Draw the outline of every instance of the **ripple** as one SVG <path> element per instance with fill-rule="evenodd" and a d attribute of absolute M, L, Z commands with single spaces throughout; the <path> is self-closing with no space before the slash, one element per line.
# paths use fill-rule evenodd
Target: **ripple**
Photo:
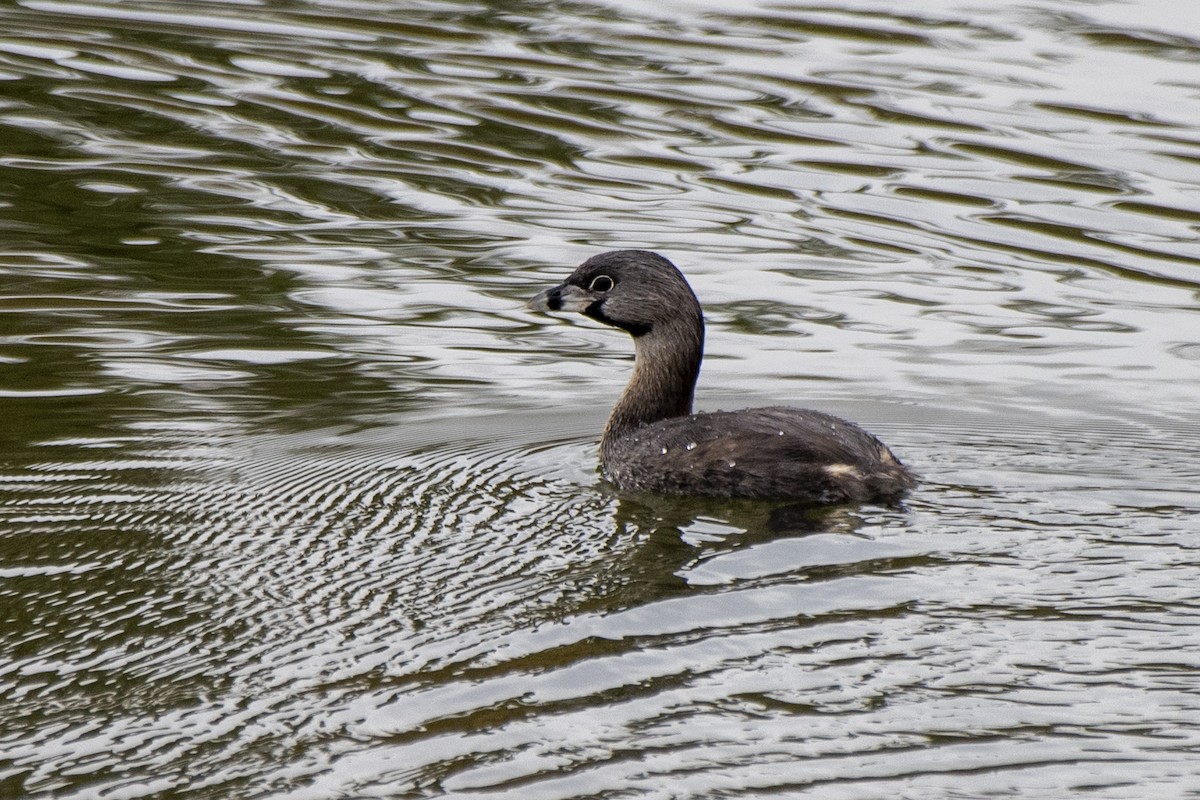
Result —
<path fill-rule="evenodd" d="M 1035 686 L 999 697 L 996 687 L 1033 680 L 1059 693 L 1067 689 L 1039 665 L 1054 663 L 1069 683 L 1082 669 L 1122 684 L 1122 659 L 1096 664 L 1071 607 L 1107 628 L 1106 604 L 1126 597 L 1098 516 L 1091 538 L 1076 539 L 1079 516 L 1064 515 L 1060 529 L 1013 486 L 1012 516 L 992 523 L 1002 542 L 965 532 L 949 498 L 928 512 L 944 518 L 933 527 L 898 516 L 850 520 L 851 531 L 765 537 L 736 513 L 691 547 L 676 538 L 688 504 L 639 507 L 585 491 L 590 454 L 574 441 L 532 449 L 522 434 L 484 448 L 469 427 L 459 441 L 419 441 L 402 432 L 228 441 L 178 432 L 175 454 L 44 464 L 37 473 L 62 485 L 52 503 L 44 483 L 23 489 L 32 502 L 9 507 L 7 521 L 58 535 L 118 525 L 139 544 L 18 569 L 9 577 L 41 581 L 40 627 L 67 625 L 105 595 L 79 590 L 84 575 L 103 583 L 172 576 L 154 591 L 111 596 L 94 637 L 131 616 L 143 622 L 124 636 L 125 657 L 108 659 L 112 686 L 155 676 L 154 719 L 177 720 L 173 737 L 147 726 L 145 695 L 92 697 L 85 709 L 66 702 L 56 716 L 62 723 L 106 713 L 109 731 L 36 739 L 11 750 L 18 764 L 37 753 L 43 770 L 84 764 L 96 746 L 124 759 L 121 769 L 135 771 L 202 746 L 219 755 L 217 770 L 246 770 L 246 754 L 320 741 L 324 757 L 290 769 L 325 778 L 289 793 L 307 797 L 352 775 L 361 786 L 414 786 L 436 774 L 447 787 L 499 790 L 532 780 L 549 794 L 665 780 L 699 788 L 737 785 L 766 749 L 780 754 L 778 782 L 844 780 L 847 752 L 872 757 L 850 768 L 855 779 L 893 781 L 926 773 L 905 749 L 957 760 L 953 745 L 936 745 L 937 731 L 977 730 L 981 762 L 1001 772 L 1076 763 L 1082 754 L 1071 738 L 1042 735 L 1071 708 L 1071 724 L 1101 734 L 1097 759 L 1129 752 L 1117 703 L 1043 705 Z M 992 440 L 993 482 L 1020 461 L 1029 476 L 1039 440 L 1064 422 L 1026 419 L 1001 431 L 958 415 L 942 429 Z M 15 661 L 23 701 L 64 690 L 45 676 L 64 676 L 84 641 Z M 1111 474 L 1112 448 L 1100 453 L 1094 442 L 1127 440 L 1132 452 L 1145 446 L 1149 429 L 1080 426 L 1075 456 L 1092 454 L 1085 481 Z M 234 702 L 204 720 L 169 699 L 193 685 L 198 672 Z M 1072 598 L 1079 567 L 1092 577 L 1091 601 L 1067 601 L 1049 621 L 1038 621 L 1048 594 Z M 1039 757 L 1015 755 L 1004 738 L 1041 736 Z M 1033 547 L 1043 565 L 1033 574 L 1016 566 L 1014 552 Z M 993 615 L 986 637 L 962 610 L 975 605 Z M 635 760 L 612 755 L 633 736 L 643 751 Z M 994 659 L 1016 641 L 1028 643 L 1021 659 Z M 138 477 L 152 470 L 177 476 L 146 485 Z M 562 477 L 551 474 L 564 459 L 580 465 Z M 271 732 L 286 721 L 295 731 L 283 741 Z M 912 687 L 914 658 L 928 676 Z M 1046 537 L 1036 543 L 1021 532 L 1032 525 Z M 806 737 L 794 737 L 796 720 L 805 720 Z M 844 769 L 822 765 L 838 753 Z M 911 728 L 919 704 L 923 732 Z M 1165 718 L 1195 713 L 1187 704 Z"/>
<path fill-rule="evenodd" d="M 250 34 L 262 34 L 284 36 L 316 36 L 329 39 L 370 42 L 374 37 L 357 33 L 314 26 L 268 22 L 247 17 L 175 12 L 156 12 L 148 10 L 98 6 L 42 0 L 21 0 L 20 6 L 53 14 L 86 16 L 90 18 L 166 25 L 176 28 L 194 27 L 235 31 Z"/>
<path fill-rule="evenodd" d="M 1196 158 L 1195 42 L 1177 3 L 967 5 L 935 13 L 887 3 L 868 9 L 693 3 L 493 6 L 422 0 L 404 9 L 377 0 L 202 8 L 167 0 L 150 7 L 25 0 L 11 6 L 0 43 L 4 201 L 0 551 L 0 794 L 28 797 L 486 794 L 490 796 L 1023 795 L 1172 796 L 1195 780 L 1195 476 Z M 630 365 L 628 340 L 582 319 L 548 321 L 521 311 L 521 302 L 587 256 L 616 245 L 662 249 L 688 273 L 707 309 L 709 355 L 696 401 L 703 408 L 802 403 L 860 420 L 886 438 L 924 477 L 906 506 L 801 513 L 741 504 L 616 495 L 596 474 L 594 442 Z"/>

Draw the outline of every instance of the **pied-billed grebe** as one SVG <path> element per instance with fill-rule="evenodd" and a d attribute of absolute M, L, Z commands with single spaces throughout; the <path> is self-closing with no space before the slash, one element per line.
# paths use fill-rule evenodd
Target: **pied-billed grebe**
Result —
<path fill-rule="evenodd" d="M 578 267 L 562 284 L 543 291 L 527 303 L 528 308 L 541 311 L 575 311 L 629 333 L 635 341 L 635 367 L 627 388 L 613 410 L 601 440 L 600 455 L 605 474 L 619 489 L 735 498 L 780 499 L 817 504 L 894 500 L 916 484 L 913 475 L 877 438 L 852 423 L 821 412 L 784 407 L 767 407 L 728 412 L 692 414 L 693 394 L 703 355 L 704 325 L 700 305 L 684 277 L 669 260 L 645 250 L 619 250 L 595 256 Z"/>

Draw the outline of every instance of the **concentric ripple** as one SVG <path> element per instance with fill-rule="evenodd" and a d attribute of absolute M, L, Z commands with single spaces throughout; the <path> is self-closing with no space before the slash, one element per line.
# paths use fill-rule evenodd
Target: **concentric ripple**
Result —
<path fill-rule="evenodd" d="M 8 766 L 28 786 L 69 796 L 146 791 L 149 772 L 174 790 L 323 798 L 353 791 L 396 796 L 432 791 L 572 797 L 633 789 L 657 796 L 848 786 L 857 797 L 915 780 L 932 787 L 1044 786 L 1046 792 L 1134 773 L 1149 786 L 1187 769 L 1192 743 L 1180 734 L 1200 709 L 1190 694 L 1195 608 L 1181 578 L 1195 567 L 1183 549 L 1196 507 L 1185 475 L 1164 464 L 1155 497 L 1121 490 L 1128 476 L 1088 457 L 1106 440 L 1106 459 L 1167 444 L 1145 426 L 1088 430 L 1044 419 L 1002 430 L 955 415 L 922 421 L 929 440 L 903 443 L 929 464 L 941 445 L 991 452 L 988 482 L 959 469 L 958 484 L 934 485 L 909 510 L 838 512 L 781 533 L 766 527 L 760 509 L 616 497 L 593 484 L 591 444 L 563 431 L 558 445 L 523 445 L 529 429 L 487 448 L 473 434 L 497 428 L 497 417 L 473 421 L 453 440 L 417 443 L 394 430 L 278 437 L 179 433 L 170 453 L 136 452 L 163 444 L 161 433 L 116 458 L 43 463 L 10 484 L 5 526 L 43 544 L 6 570 L 6 598 L 25 609 L 7 628 L 6 715 L 10 729 L 38 733 L 4 741 Z M 61 779 L 83 769 L 92 775 L 87 791 Z M 1074 463 L 1074 479 L 1053 483 L 1057 462 Z M 1074 440 L 1050 460 L 1040 443 Z M 989 535 L 975 533 L 986 513 Z"/>

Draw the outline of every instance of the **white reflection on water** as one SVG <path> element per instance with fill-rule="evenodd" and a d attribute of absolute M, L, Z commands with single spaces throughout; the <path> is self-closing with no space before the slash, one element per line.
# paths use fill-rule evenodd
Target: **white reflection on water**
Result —
<path fill-rule="evenodd" d="M 732 7 L 727 2 L 551 5 L 357 2 L 208 8 L 168 2 L 149 8 L 26 0 L 6 11 L 0 255 L 0 397 L 4 405 L 0 519 L 0 794 L 19 796 L 677 796 L 682 795 L 1174 797 L 1197 782 L 1197 453 L 1199 103 L 1195 10 L 1174 3 L 880 4 Z M 622 245 L 663 249 L 686 271 L 707 307 L 710 347 L 699 394 L 702 407 L 801 403 L 848 415 L 883 435 L 924 477 L 907 506 L 780 519 L 759 506 L 617 496 L 594 475 L 594 440 L 629 368 L 627 340 L 579 319 L 550 325 L 521 311 L 522 301 L 595 252 Z"/>

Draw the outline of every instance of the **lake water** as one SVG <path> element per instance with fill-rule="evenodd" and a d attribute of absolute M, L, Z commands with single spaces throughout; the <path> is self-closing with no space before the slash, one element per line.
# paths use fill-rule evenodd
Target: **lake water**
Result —
<path fill-rule="evenodd" d="M 240 2 L 15 0 L 0 10 L 0 758 L 0 797 L 59 798 L 921 798 L 1200 798 L 1200 5 L 1169 0 L 610 2 Z M 631 365 L 628 338 L 582 319 L 532 315 L 521 304 L 591 255 L 622 246 L 659 250 L 685 270 L 707 310 L 709 350 L 697 398 L 704 410 L 782 403 L 820 408 L 863 422 L 921 474 L 922 485 L 900 508 L 842 508 L 781 532 L 762 505 L 618 495 L 597 476 L 594 444 Z"/>

